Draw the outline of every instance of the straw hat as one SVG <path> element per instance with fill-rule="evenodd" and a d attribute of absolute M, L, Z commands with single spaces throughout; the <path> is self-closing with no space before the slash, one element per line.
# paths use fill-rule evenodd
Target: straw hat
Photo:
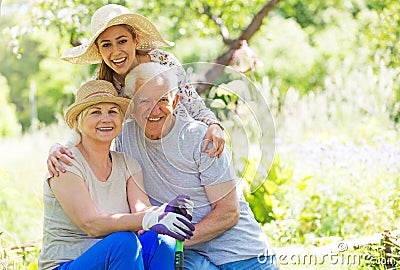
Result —
<path fill-rule="evenodd" d="M 112 83 L 104 80 L 92 80 L 82 85 L 78 91 L 76 97 L 75 102 L 67 108 L 65 115 L 65 120 L 67 124 L 70 128 L 73 128 L 77 120 L 77 117 L 82 111 L 90 106 L 100 103 L 114 103 L 118 105 L 121 109 L 122 113 L 125 114 L 130 103 L 130 99 L 119 97 Z"/>
<path fill-rule="evenodd" d="M 61 59 L 76 64 L 96 64 L 101 62 L 102 58 L 96 46 L 95 41 L 100 34 L 110 26 L 124 24 L 132 26 L 139 38 L 136 50 L 137 49 L 147 50 L 161 46 L 173 46 L 174 43 L 166 40 L 162 37 L 155 25 L 142 15 L 132 13 L 130 10 L 123 6 L 115 4 L 108 4 L 98 9 L 94 14 L 91 21 L 91 25 L 92 37 L 82 45 L 68 49 L 62 55 Z"/>

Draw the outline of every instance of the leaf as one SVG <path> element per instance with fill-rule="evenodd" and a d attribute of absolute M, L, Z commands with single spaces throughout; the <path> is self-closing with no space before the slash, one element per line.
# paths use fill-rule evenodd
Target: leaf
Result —
<path fill-rule="evenodd" d="M 300 180 L 299 185 L 298 183 L 297 188 L 301 191 L 302 191 L 307 187 L 307 183 L 306 182 L 310 179 L 314 177 L 312 176 L 308 176 Z"/>
<path fill-rule="evenodd" d="M 27 268 L 27 270 L 38 270 L 38 263 L 36 262 L 34 263 L 30 263 Z"/>
<path fill-rule="evenodd" d="M 266 191 L 267 189 L 268 194 L 272 195 L 273 194 L 278 191 L 278 185 L 274 182 L 270 180 L 267 180 L 264 184 Z"/>

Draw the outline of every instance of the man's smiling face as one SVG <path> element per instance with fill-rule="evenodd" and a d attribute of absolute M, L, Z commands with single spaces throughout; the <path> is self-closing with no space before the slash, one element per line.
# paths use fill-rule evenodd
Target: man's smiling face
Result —
<path fill-rule="evenodd" d="M 178 95 L 173 96 L 168 86 L 168 82 L 166 82 L 164 78 L 159 76 L 142 85 L 135 94 L 133 98 L 134 106 L 134 115 L 137 123 L 145 132 L 146 137 L 154 140 L 159 139 L 169 133 L 173 126 L 175 120 L 173 114 L 172 114 L 177 105 L 179 99 Z"/>

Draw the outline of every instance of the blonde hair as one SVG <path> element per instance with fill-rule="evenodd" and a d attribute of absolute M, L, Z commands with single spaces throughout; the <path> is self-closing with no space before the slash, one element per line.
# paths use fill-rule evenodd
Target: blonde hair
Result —
<path fill-rule="evenodd" d="M 81 111 L 77 116 L 77 120 L 71 130 L 72 131 L 67 141 L 66 146 L 67 147 L 73 147 L 77 145 L 81 142 L 82 136 L 81 138 L 81 133 L 80 129 L 83 119 L 87 114 L 89 110 L 89 109 L 94 105 L 90 106 Z"/>
<path fill-rule="evenodd" d="M 94 105 L 89 106 L 80 112 L 77 116 L 77 120 L 74 125 L 71 129 L 71 133 L 68 138 L 66 144 L 65 144 L 68 148 L 76 146 L 80 143 L 82 139 L 81 130 L 83 119 L 88 113 L 91 108 L 97 104 L 92 104 Z M 123 120 L 123 116 L 121 108 L 116 104 L 120 113 L 121 119 L 122 120 Z"/>

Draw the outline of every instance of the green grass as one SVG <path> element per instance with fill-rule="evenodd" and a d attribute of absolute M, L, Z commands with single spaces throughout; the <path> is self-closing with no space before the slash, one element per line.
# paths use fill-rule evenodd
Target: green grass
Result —
<path fill-rule="evenodd" d="M 8 265 L 9 269 L 35 269 L 35 265 L 39 252 L 39 248 L 41 244 L 43 215 L 42 194 L 42 184 L 47 170 L 46 161 L 49 149 L 54 142 L 60 142 L 64 141 L 68 132 L 64 125 L 53 126 L 28 134 L 19 138 L 6 138 L 0 139 L 0 176 L 0 262 L 4 265 Z M 28 244 L 27 248 L 17 248 L 24 244 Z"/>

